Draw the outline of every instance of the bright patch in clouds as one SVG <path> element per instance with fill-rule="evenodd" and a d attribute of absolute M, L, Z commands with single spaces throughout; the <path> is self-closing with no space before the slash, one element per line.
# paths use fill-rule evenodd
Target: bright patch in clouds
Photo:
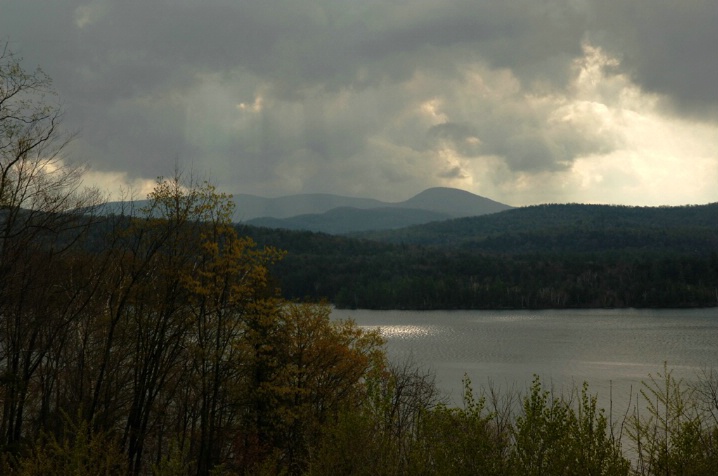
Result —
<path fill-rule="evenodd" d="M 668 116 L 659 107 L 660 99 L 654 95 L 643 93 L 623 75 L 607 75 L 604 66 L 617 66 L 616 60 L 607 57 L 597 48 L 586 47 L 587 54 L 576 82 L 577 96 L 568 109 L 572 112 L 565 118 L 570 122 L 580 124 L 593 124 L 601 135 L 614 140 L 619 148 L 606 154 L 592 154 L 576 158 L 568 178 L 573 195 L 572 200 L 599 203 L 662 205 L 673 205 L 691 203 L 705 203 L 716 199 L 716 185 L 718 177 L 718 127 Z"/>
<path fill-rule="evenodd" d="M 483 156 L 471 161 L 460 161 L 452 149 L 441 150 L 441 157 L 452 166 L 461 169 L 462 175 L 446 180 L 447 185 L 474 190 L 513 205 L 523 205 L 545 202 L 574 202 L 655 205 L 671 205 L 705 203 L 717 200 L 716 187 L 718 180 L 718 126 L 710 123 L 701 123 L 670 116 L 661 107 L 661 98 L 653 94 L 644 93 L 624 75 L 610 73 L 619 63 L 598 48 L 585 44 L 585 57 L 575 62 L 575 76 L 566 94 L 532 95 L 523 93 L 512 80 L 510 86 L 490 87 L 483 78 L 492 73 L 474 74 L 467 83 L 480 85 L 480 96 L 498 98 L 495 107 L 508 109 L 525 107 L 538 117 L 539 130 L 549 145 L 570 147 L 572 141 L 585 142 L 586 152 L 573 155 L 568 151 L 564 161 L 556 160 L 557 169 L 538 171 L 524 170 L 520 163 L 513 168 L 505 156 Z M 435 109 L 424 105 L 423 109 L 438 115 Z M 528 117 L 526 112 L 518 112 L 517 117 Z M 450 115 L 442 115 L 445 121 L 450 121 Z M 517 121 L 516 128 L 526 127 Z M 562 157 L 559 150 L 553 157 Z"/>
<path fill-rule="evenodd" d="M 77 27 L 81 29 L 89 26 L 100 19 L 107 14 L 108 8 L 106 2 L 96 1 L 85 5 L 78 6 L 75 11 L 75 23 Z"/>
<path fill-rule="evenodd" d="M 156 184 L 156 180 L 132 178 L 125 172 L 116 172 L 96 171 L 88 170 L 83 175 L 83 183 L 89 187 L 97 188 L 108 197 L 109 200 L 144 200 L 154 188 Z"/>

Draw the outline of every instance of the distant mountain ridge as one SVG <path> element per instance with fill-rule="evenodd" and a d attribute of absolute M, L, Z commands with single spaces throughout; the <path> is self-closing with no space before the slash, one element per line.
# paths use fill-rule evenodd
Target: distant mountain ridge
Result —
<path fill-rule="evenodd" d="M 262 217 L 281 219 L 310 214 L 320 214 L 336 208 L 347 207 L 362 209 L 377 208 L 387 206 L 385 202 L 369 198 L 356 198 L 330 194 L 318 193 L 314 194 L 300 194 L 273 198 L 269 198 L 247 194 L 234 194 L 233 196 L 236 206 L 234 219 L 237 223 Z"/>
<path fill-rule="evenodd" d="M 347 197 L 325 194 L 296 195 L 271 199 L 241 194 L 234 196 L 237 203 L 236 221 L 252 225 L 286 229 L 315 231 L 338 234 L 370 230 L 385 230 L 455 218 L 485 215 L 511 209 L 511 206 L 462 190 L 443 187 L 434 187 L 426 190 L 405 201 L 399 202 L 384 202 L 372 199 Z"/>
<path fill-rule="evenodd" d="M 360 198 L 329 194 L 299 194 L 274 198 L 268 198 L 247 194 L 235 194 L 234 199 L 237 204 L 237 214 L 240 222 L 260 217 L 287 218 L 299 215 L 324 213 L 335 208 L 346 207 L 361 209 L 386 208 L 404 208 L 428 210 L 443 213 L 453 218 L 486 214 L 506 210 L 514 207 L 462 190 L 444 187 L 434 187 L 423 191 L 407 200 L 399 202 L 386 202 L 369 198 Z"/>
<path fill-rule="evenodd" d="M 514 207 L 462 190 L 444 187 L 434 187 L 426 190 L 403 202 L 393 205 L 408 208 L 423 209 L 438 212 L 446 213 L 452 218 L 459 218 L 489 214 L 507 210 Z"/>
<path fill-rule="evenodd" d="M 383 207 L 364 209 L 349 207 L 338 207 L 321 214 L 307 214 L 281 219 L 269 217 L 255 218 L 246 222 L 248 225 L 291 230 L 303 230 L 333 234 L 345 234 L 370 230 L 390 230 L 438 221 L 450 219 L 448 214 L 429 210 L 392 207 Z"/>
<path fill-rule="evenodd" d="M 402 202 L 386 202 L 370 198 L 350 197 L 325 193 L 301 194 L 270 198 L 247 194 L 234 194 L 233 199 L 236 206 L 232 220 L 237 223 L 274 228 L 314 231 L 335 234 L 341 234 L 373 230 L 386 230 L 450 219 L 483 215 L 509 210 L 514 207 L 462 190 L 443 187 L 428 189 Z M 138 200 L 130 203 L 112 202 L 107 204 L 108 213 L 126 213 L 147 204 L 147 200 Z"/>

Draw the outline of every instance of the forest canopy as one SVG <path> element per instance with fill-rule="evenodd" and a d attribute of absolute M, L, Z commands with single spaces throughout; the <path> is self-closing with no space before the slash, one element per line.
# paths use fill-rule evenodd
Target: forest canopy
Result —
<path fill-rule="evenodd" d="M 379 309 L 487 309 L 634 307 L 642 308 L 718 306 L 718 204 L 695 206 L 646 208 L 571 204 L 528 207 L 484 216 L 452 220 L 391 231 L 364 233 L 358 236 L 346 237 L 315 233 L 239 226 L 240 233 L 251 236 L 259 243 L 280 247 L 288 252 L 285 259 L 272 267 L 287 298 L 325 297 L 339 307 Z"/>

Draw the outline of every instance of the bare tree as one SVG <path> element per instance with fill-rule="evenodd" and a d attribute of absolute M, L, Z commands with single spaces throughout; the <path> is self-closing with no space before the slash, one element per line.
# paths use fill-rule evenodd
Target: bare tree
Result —
<path fill-rule="evenodd" d="M 61 272 L 63 257 L 82 235 L 90 221 L 86 212 L 99 203 L 99 192 L 81 190 L 82 167 L 69 165 L 60 155 L 72 136 L 61 131 L 62 109 L 56 101 L 50 78 L 39 69 L 27 71 L 21 66 L 21 59 L 12 53 L 6 44 L 0 48 L 0 411 L 0 446 L 13 447 L 23 436 L 23 425 L 32 382 L 51 350 L 87 301 L 86 295 L 68 291 Z"/>

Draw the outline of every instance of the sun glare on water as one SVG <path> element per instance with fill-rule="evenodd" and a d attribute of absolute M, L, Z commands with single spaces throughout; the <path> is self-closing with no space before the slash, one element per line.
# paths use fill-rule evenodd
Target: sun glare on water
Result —
<path fill-rule="evenodd" d="M 395 338 L 404 339 L 428 336 L 435 334 L 437 331 L 434 327 L 430 326 L 408 325 L 390 325 L 384 326 L 371 327 L 378 329 L 382 335 L 387 338 Z M 371 326 L 361 326 L 369 328 Z"/>

